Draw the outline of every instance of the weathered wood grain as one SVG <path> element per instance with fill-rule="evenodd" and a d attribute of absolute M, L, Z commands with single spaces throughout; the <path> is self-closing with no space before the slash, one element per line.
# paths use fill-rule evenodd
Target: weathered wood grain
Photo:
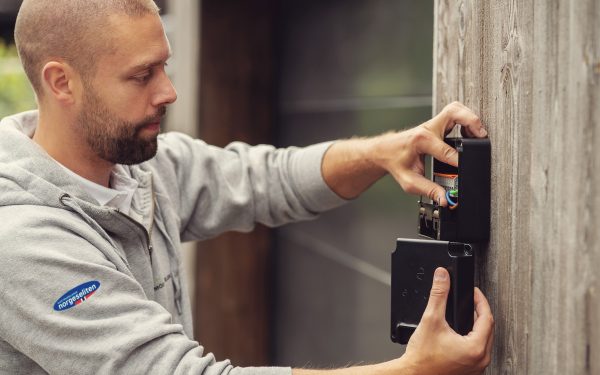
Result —
<path fill-rule="evenodd" d="M 493 362 L 487 374 L 600 374 L 600 276 L 600 236 L 597 227 L 600 204 L 600 131 L 600 4 L 595 0 L 564 1 L 556 0 L 498 0 L 486 1 L 436 0 L 434 62 L 434 112 L 453 100 L 461 100 L 478 113 L 489 130 L 492 146 L 492 231 L 489 247 L 480 252 L 477 264 L 479 284 L 490 300 L 496 319 L 496 335 Z"/>

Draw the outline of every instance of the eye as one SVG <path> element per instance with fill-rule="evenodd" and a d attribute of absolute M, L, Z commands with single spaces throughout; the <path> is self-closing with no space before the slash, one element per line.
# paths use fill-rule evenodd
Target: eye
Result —
<path fill-rule="evenodd" d="M 134 76 L 131 78 L 138 83 L 147 83 L 150 79 L 152 77 L 152 73 L 149 71 L 147 71 Z"/>

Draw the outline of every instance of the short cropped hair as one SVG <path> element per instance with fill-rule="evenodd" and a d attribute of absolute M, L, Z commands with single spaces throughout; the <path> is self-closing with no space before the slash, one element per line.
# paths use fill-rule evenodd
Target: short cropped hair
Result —
<path fill-rule="evenodd" d="M 109 52 L 111 47 L 110 38 L 110 33 L 103 29 L 108 26 L 109 17 L 113 15 L 126 15 L 132 17 L 139 17 L 149 14 L 159 14 L 159 9 L 153 0 L 24 0 L 18 13 L 15 31 L 15 41 L 23 67 L 38 97 L 42 96 L 41 71 L 46 63 L 55 59 L 63 60 L 72 66 L 83 76 L 89 76 L 94 73 L 96 66 L 96 54 Z"/>

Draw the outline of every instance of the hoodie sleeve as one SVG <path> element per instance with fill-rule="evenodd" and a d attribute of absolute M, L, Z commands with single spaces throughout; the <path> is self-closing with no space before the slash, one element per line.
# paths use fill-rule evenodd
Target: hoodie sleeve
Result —
<path fill-rule="evenodd" d="M 321 171 L 322 158 L 331 143 L 324 143 L 302 148 L 294 147 L 279 149 L 267 145 L 251 146 L 236 141 L 224 148 L 214 147 L 179 133 L 169 133 L 161 136 L 157 157 L 151 162 L 155 173 L 166 187 L 178 209 L 181 222 L 182 240 L 200 240 L 212 237 L 229 230 L 250 231 L 257 222 L 270 226 L 276 226 L 291 222 L 315 218 L 319 213 L 341 205 L 346 201 L 335 194 L 324 182 Z"/>
<path fill-rule="evenodd" d="M 204 352 L 203 347 L 186 336 L 181 325 L 172 323 L 170 314 L 157 303 L 146 298 L 142 288 L 125 267 L 109 261 L 104 254 L 110 250 L 110 245 L 97 233 L 90 230 L 85 222 L 76 219 L 68 220 L 70 214 L 61 209 L 24 206 L 0 207 L 0 218 L 8 218 L 0 228 L 2 266 L 0 270 L 0 294 L 2 306 L 0 310 L 0 336 L 2 340 L 50 374 L 152 374 L 251 375 L 291 375 L 290 368 L 235 368 L 227 361 L 217 362 L 212 354 Z M 14 364 L 18 374 L 21 366 Z M 0 373 L 3 369 L 5 363 L 0 363 Z"/>

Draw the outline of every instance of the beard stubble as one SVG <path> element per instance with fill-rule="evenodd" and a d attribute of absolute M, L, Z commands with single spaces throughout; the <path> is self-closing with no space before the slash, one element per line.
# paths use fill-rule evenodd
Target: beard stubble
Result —
<path fill-rule="evenodd" d="M 83 130 L 85 140 L 93 152 L 100 158 L 114 164 L 132 165 L 141 163 L 150 159 L 156 155 L 158 147 L 157 135 L 146 139 L 140 135 L 145 126 L 158 122 L 166 115 L 166 106 L 160 107 L 155 115 L 150 116 L 139 122 L 133 123 L 122 119 L 110 110 L 96 94 L 92 87 L 86 87 L 83 99 L 82 110 L 78 117 L 78 128 Z"/>

